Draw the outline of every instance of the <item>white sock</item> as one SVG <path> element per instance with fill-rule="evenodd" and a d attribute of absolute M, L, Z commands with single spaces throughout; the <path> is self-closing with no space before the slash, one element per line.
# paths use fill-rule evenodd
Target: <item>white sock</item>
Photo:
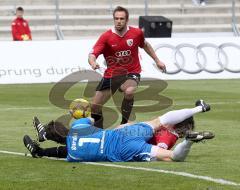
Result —
<path fill-rule="evenodd" d="M 188 154 L 193 143 L 194 142 L 185 139 L 184 141 L 180 143 L 174 148 L 173 153 L 173 161 L 184 161 Z"/>
<path fill-rule="evenodd" d="M 163 125 L 168 125 L 166 124 L 173 125 L 177 124 L 183 121 L 188 118 L 189 118 L 197 113 L 198 113 L 202 112 L 202 108 L 201 106 L 197 106 L 197 107 L 189 109 L 184 109 L 172 111 L 168 112 L 165 114 L 159 117 L 160 123 Z"/>

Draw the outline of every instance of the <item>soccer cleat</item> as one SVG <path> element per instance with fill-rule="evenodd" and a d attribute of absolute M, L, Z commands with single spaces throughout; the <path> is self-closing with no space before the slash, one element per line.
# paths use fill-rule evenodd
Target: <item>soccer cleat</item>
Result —
<path fill-rule="evenodd" d="M 206 104 L 206 102 L 202 100 L 197 100 L 195 104 L 197 106 L 201 106 L 202 108 L 202 112 L 206 112 L 210 110 L 210 105 L 208 104 Z"/>
<path fill-rule="evenodd" d="M 214 138 L 216 136 L 211 132 L 207 131 L 199 132 L 191 131 L 186 134 L 186 139 L 189 140 L 193 141 L 194 142 L 200 142 L 200 141 Z"/>
<path fill-rule="evenodd" d="M 37 132 L 38 141 L 41 142 L 42 142 L 46 140 L 46 136 L 45 138 L 46 132 L 44 126 L 39 120 L 36 116 L 34 117 L 33 118 L 33 125 Z"/>
<path fill-rule="evenodd" d="M 31 153 L 32 157 L 36 158 L 40 157 L 38 155 L 38 151 L 40 148 L 36 141 L 34 141 L 27 135 L 26 134 L 23 138 L 23 141 L 25 146 L 29 151 Z"/>

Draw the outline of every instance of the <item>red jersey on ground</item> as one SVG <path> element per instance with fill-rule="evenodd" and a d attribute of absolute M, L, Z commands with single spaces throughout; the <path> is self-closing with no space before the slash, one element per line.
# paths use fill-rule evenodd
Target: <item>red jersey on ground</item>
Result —
<path fill-rule="evenodd" d="M 28 35 L 29 39 L 32 40 L 31 32 L 28 24 L 28 21 L 24 20 L 26 19 L 20 18 L 15 18 L 17 19 L 13 20 L 11 27 L 12 25 L 12 32 L 13 40 L 16 41 L 21 41 L 23 40 L 22 35 Z"/>
<path fill-rule="evenodd" d="M 166 149 L 170 150 L 175 144 L 178 139 L 178 138 L 177 134 L 175 134 L 171 132 L 165 128 L 161 128 L 158 132 L 154 134 L 154 136 L 150 139 L 149 143 L 155 145 L 156 145 L 164 149 Z"/>
<path fill-rule="evenodd" d="M 119 36 L 116 32 L 115 29 L 111 29 L 102 34 L 94 46 L 91 54 L 95 55 L 96 59 L 102 53 L 107 63 L 107 68 L 104 74 L 104 78 L 111 78 L 115 76 L 123 75 L 131 73 L 140 73 L 141 69 L 138 52 L 138 47 L 144 48 L 145 39 L 142 30 L 132 27 L 128 27 L 126 32 L 123 36 Z"/>

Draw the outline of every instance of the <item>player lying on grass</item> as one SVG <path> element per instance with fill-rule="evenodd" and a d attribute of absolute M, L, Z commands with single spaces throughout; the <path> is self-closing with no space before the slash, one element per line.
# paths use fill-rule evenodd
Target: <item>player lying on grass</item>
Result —
<path fill-rule="evenodd" d="M 194 122 L 193 117 L 191 117 L 176 125 L 176 127 L 169 129 L 163 127 L 153 135 L 153 137 L 147 142 L 150 144 L 156 145 L 164 149 L 171 149 L 175 144 L 178 138 L 182 138 L 186 136 L 195 135 L 195 136 L 199 133 L 188 133 L 193 130 L 194 126 Z M 65 127 L 62 123 L 52 121 L 46 125 L 40 123 L 37 117 L 34 117 L 33 121 L 33 125 L 37 132 L 39 143 L 47 140 L 51 140 L 57 143 L 66 144 L 66 138 L 69 132 L 69 129 Z M 36 156 L 34 152 L 32 157 L 41 156 L 55 157 L 66 158 L 67 156 L 67 146 L 57 146 L 59 147 L 47 148 L 43 149 L 37 152 Z M 103 129 L 95 128 L 94 126 L 88 125 L 83 126 L 82 121 L 78 119 L 71 124 L 74 129 L 78 124 L 82 126 L 78 129 L 78 135 L 81 136 L 92 134 Z M 121 127 L 123 126 L 118 126 Z"/>
<path fill-rule="evenodd" d="M 182 138 L 185 137 L 186 133 L 193 130 L 195 128 L 194 123 L 193 117 L 191 117 L 179 123 L 172 127 L 168 128 L 164 127 L 164 126 L 158 131 L 157 131 L 149 141 L 150 144 L 156 145 L 162 148 L 167 149 L 171 149 L 175 144 L 178 139 L 178 138 Z M 59 122 L 52 121 L 47 124 L 43 125 L 36 116 L 33 119 L 33 125 L 37 132 L 38 139 L 39 143 L 47 140 L 51 140 L 58 143 L 62 144 L 66 144 L 66 138 L 69 132 L 69 129 Z M 79 129 L 79 135 L 83 136 L 87 135 L 92 134 L 101 130 L 103 130 L 92 126 L 90 127 L 83 127 Z M 73 127 L 77 125 L 82 121 L 78 119 L 71 124 L 72 128 Z M 121 125 L 116 128 L 119 128 L 123 126 L 124 125 Z"/>
<path fill-rule="evenodd" d="M 67 161 L 73 162 L 80 161 L 110 161 L 114 162 L 135 161 L 150 161 L 154 160 L 171 161 L 184 161 L 193 143 L 205 139 L 209 139 L 214 137 L 212 133 L 208 132 L 204 133 L 189 133 L 184 141 L 176 146 L 173 151 L 168 150 L 146 143 L 152 138 L 153 134 L 160 130 L 163 126 L 167 128 L 171 128 L 185 120 L 192 117 L 195 113 L 204 112 L 210 110 L 210 106 L 202 101 L 198 101 L 196 108 L 178 110 L 169 112 L 153 120 L 134 124 L 127 125 L 122 128 L 111 130 L 101 130 L 98 132 L 85 136 L 79 133 L 79 128 L 92 126 L 93 122 L 91 118 L 85 118 L 79 119 L 79 124 L 76 126 L 71 128 L 67 138 Z M 33 142 L 29 136 L 25 135 L 23 140 L 26 147 L 34 157 L 43 156 L 44 149 L 41 148 Z"/>
<path fill-rule="evenodd" d="M 194 121 L 192 117 L 178 124 L 173 127 L 168 129 L 163 126 L 160 130 L 155 133 L 148 143 L 158 146 L 165 149 L 171 149 L 175 144 L 178 138 L 183 138 L 186 134 L 187 131 L 192 131 L 194 128 Z M 47 140 L 51 140 L 62 144 L 66 144 L 66 138 L 69 132 L 69 129 L 59 122 L 52 121 L 45 125 L 42 124 L 37 117 L 33 117 L 33 125 L 37 132 L 38 140 L 40 142 Z M 78 119 L 83 117 L 87 117 L 91 115 L 91 107 L 89 102 L 83 99 L 75 99 L 70 105 L 70 112 L 72 117 L 77 120 L 72 123 L 72 127 L 78 124 Z M 79 129 L 79 135 L 81 134 L 82 136 L 91 134 L 100 130 L 100 129 L 92 127 L 83 127 Z M 53 151 L 52 154 L 48 153 L 51 155 L 55 153 Z M 44 155 L 47 156 L 49 155 Z"/>

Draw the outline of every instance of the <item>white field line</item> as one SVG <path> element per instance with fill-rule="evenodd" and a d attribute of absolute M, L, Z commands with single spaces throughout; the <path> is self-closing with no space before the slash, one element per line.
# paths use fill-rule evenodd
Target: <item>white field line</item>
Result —
<path fill-rule="evenodd" d="M 146 168 L 142 167 L 138 167 L 128 166 L 106 163 L 90 162 L 80 162 L 83 164 L 100 166 L 116 168 L 127 169 L 143 171 L 151 172 L 155 172 L 160 173 L 169 174 L 186 177 L 203 180 L 206 181 L 213 182 L 218 184 L 234 186 L 240 186 L 240 183 L 238 183 L 222 179 L 213 178 L 208 176 L 204 176 L 192 174 L 191 173 L 181 172 L 172 171 L 159 169 Z M 30 154 L 15 152 L 6 151 L 0 150 L 0 153 L 13 155 L 26 156 L 31 157 L 31 155 Z M 54 160 L 64 160 L 66 159 L 61 159 L 44 157 L 44 158 Z"/>
<path fill-rule="evenodd" d="M 49 107 L 45 106 L 47 107 L 3 107 L 1 108 L 0 106 L 0 113 L 1 111 L 16 110 L 44 110 L 55 109 L 58 107 Z M 210 102 L 210 105 L 229 105 L 240 104 L 240 101 L 236 101 L 238 102 Z M 134 107 L 138 107 L 154 105 L 154 103 L 152 104 L 134 104 Z M 177 103 L 179 104 L 172 104 L 175 106 L 193 106 L 193 104 L 181 104 Z M 110 105 L 106 105 L 106 107 L 112 108 L 116 108 L 116 106 L 115 105 L 111 106 Z M 163 104 L 159 103 L 161 104 L 159 105 L 165 105 Z"/>

